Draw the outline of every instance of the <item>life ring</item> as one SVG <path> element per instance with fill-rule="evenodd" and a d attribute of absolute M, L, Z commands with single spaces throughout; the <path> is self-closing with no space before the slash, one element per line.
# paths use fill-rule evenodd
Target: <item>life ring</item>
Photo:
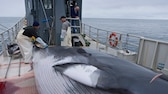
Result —
<path fill-rule="evenodd" d="M 116 47 L 118 43 L 118 38 L 116 32 L 112 32 L 109 37 L 109 43 L 112 47 Z"/>

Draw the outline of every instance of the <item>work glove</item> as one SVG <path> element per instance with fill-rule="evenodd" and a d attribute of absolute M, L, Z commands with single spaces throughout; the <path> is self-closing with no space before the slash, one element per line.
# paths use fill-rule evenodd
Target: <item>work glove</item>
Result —
<path fill-rule="evenodd" d="M 60 35 L 61 39 L 64 39 L 66 35 L 66 30 L 62 30 L 61 33 L 61 37 Z"/>
<path fill-rule="evenodd" d="M 36 39 L 33 35 L 31 38 L 32 43 L 35 43 Z"/>
<path fill-rule="evenodd" d="M 38 38 L 37 36 L 36 41 L 41 44 L 43 48 L 47 48 L 48 46 L 39 36 Z"/>

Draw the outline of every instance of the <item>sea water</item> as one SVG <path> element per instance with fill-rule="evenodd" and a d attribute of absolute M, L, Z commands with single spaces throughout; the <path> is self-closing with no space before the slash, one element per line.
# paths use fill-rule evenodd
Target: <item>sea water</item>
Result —
<path fill-rule="evenodd" d="M 21 21 L 21 17 L 0 17 L 0 31 L 1 33 L 4 29 L 7 30 L 5 29 L 10 28 L 13 27 L 20 19 Z M 3 26 L 4 26 L 4 27 L 3 28 Z M 6 27 L 8 28 L 5 28 Z"/>
<path fill-rule="evenodd" d="M 102 29 L 114 32 L 126 33 L 131 34 L 137 35 L 149 38 L 161 40 L 166 41 L 168 41 L 168 20 L 153 20 L 145 19 L 147 20 L 143 19 L 120 19 L 104 18 L 84 18 L 83 21 L 83 23 Z"/>

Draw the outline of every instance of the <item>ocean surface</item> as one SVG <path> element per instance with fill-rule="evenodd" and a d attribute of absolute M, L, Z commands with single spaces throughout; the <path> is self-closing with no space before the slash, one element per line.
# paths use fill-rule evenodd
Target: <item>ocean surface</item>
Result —
<path fill-rule="evenodd" d="M 127 33 L 141 36 L 149 38 L 156 39 L 164 41 L 168 41 L 168 20 L 152 20 L 136 19 L 118 19 L 102 18 L 84 18 L 83 21 L 83 23 L 85 23 L 94 27 L 95 27 L 106 30 L 114 32 Z"/>
<path fill-rule="evenodd" d="M 14 26 L 20 19 L 21 21 L 21 17 L 0 17 L 0 32 L 1 32 L 7 29 L 8 28 L 10 28 Z M 5 28 L 6 26 L 7 28 Z M 5 27 L 4 28 L 4 26 L 5 26 Z"/>

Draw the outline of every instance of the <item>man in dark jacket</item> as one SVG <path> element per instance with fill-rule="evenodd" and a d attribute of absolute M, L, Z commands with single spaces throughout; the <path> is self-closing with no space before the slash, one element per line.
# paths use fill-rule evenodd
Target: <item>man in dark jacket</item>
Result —
<path fill-rule="evenodd" d="M 35 41 L 42 45 L 43 48 L 46 48 L 48 45 L 38 36 L 37 31 L 39 27 L 39 23 L 35 21 L 33 24 L 33 26 L 29 26 L 20 31 L 17 36 L 17 42 L 19 46 L 21 53 L 23 57 L 24 63 L 32 63 L 32 58 L 33 42 L 31 41 Z"/>
<path fill-rule="evenodd" d="M 72 20 L 72 24 L 71 22 L 72 26 L 79 26 L 79 24 L 80 24 L 78 20 L 79 18 L 79 6 L 75 5 L 76 6 L 71 6 L 71 17 L 76 19 Z M 79 29 L 77 28 L 72 28 L 72 33 L 77 33 L 78 32 L 79 34 Z"/>

